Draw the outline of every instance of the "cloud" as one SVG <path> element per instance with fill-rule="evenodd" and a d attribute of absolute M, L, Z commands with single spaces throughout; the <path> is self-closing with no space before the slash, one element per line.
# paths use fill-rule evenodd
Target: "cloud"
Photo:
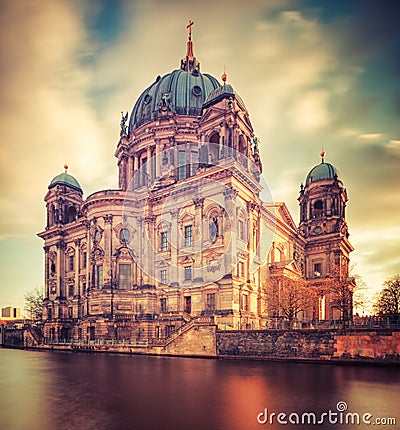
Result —
<path fill-rule="evenodd" d="M 77 176 L 82 186 L 98 177 L 100 171 L 110 165 L 105 160 L 106 141 L 95 110 L 91 106 L 86 94 L 90 87 L 91 71 L 82 66 L 80 59 L 90 48 L 87 42 L 86 33 L 72 2 L 52 1 L 45 4 L 27 1 L 23 3 L 9 1 L 2 4 L 1 26 L 2 32 L 1 88 L 0 123 L 4 145 L 0 158 L 2 209 L 1 235 L 17 235 L 35 232 L 44 222 L 44 207 L 43 198 L 51 178 L 60 173 L 65 162 L 71 165 L 71 173 Z M 90 164 L 97 165 L 99 170 L 87 169 Z"/>
<path fill-rule="evenodd" d="M 397 153 L 400 152 L 400 140 L 396 140 L 392 139 L 386 145 L 386 149 L 393 151 Z"/>
<path fill-rule="evenodd" d="M 360 141 L 368 143 L 373 143 L 379 141 L 384 137 L 383 133 L 362 133 L 364 134 L 360 134 L 357 136 Z"/>
<path fill-rule="evenodd" d="M 390 109 L 387 95 L 398 96 L 391 88 L 394 67 L 389 54 L 398 33 L 394 10 L 368 1 L 354 3 L 358 14 L 340 15 L 321 19 L 310 9 L 297 1 L 266 2 L 262 0 L 236 1 L 228 8 L 224 2 L 148 1 L 121 2 L 117 29 L 108 40 L 94 24 L 104 5 L 100 2 L 29 1 L 18 2 L 2 1 L 0 48 L 3 54 L 0 60 L 0 126 L 2 130 L 0 201 L 1 213 L 0 236 L 32 235 L 44 226 L 45 214 L 43 198 L 50 180 L 61 171 L 65 161 L 70 165 L 70 172 L 78 179 L 87 195 L 91 192 L 117 186 L 116 160 L 113 156 L 118 139 L 120 110 L 130 111 L 139 95 L 156 77 L 177 68 L 186 48 L 186 22 L 191 18 L 196 22 L 193 30 L 196 55 L 201 63 L 201 70 L 219 78 L 226 66 L 229 81 L 245 101 L 256 133 L 261 139 L 261 152 L 265 176 L 276 200 L 286 202 L 294 218 L 298 220 L 298 187 L 312 166 L 320 162 L 319 153 L 323 145 L 327 153 L 326 160 L 338 167 L 349 193 L 348 215 L 350 231 L 358 252 L 370 252 L 384 256 L 374 268 L 375 283 L 397 268 L 384 249 L 374 247 L 375 237 L 364 240 L 365 232 L 383 230 L 400 224 L 400 200 L 397 188 L 400 181 L 399 154 L 400 145 L 397 112 Z M 399 235 L 381 240 L 393 251 Z M 360 269 L 368 273 L 370 261 L 362 256 Z"/>

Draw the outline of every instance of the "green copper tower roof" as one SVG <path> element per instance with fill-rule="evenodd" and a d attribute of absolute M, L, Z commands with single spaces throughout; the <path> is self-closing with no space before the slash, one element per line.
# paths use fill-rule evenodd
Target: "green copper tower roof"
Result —
<path fill-rule="evenodd" d="M 64 166 L 65 170 L 66 171 L 62 173 L 53 178 L 48 188 L 50 189 L 57 185 L 65 185 L 70 187 L 78 191 L 83 192 L 81 187 L 77 180 L 72 176 L 67 173 L 68 166 L 66 165 Z"/>
<path fill-rule="evenodd" d="M 322 150 L 321 155 L 322 159 L 321 163 L 312 168 L 308 174 L 306 178 L 306 186 L 310 184 L 321 180 L 338 178 L 339 174 L 338 170 L 333 165 L 329 163 L 325 163 L 324 158 L 325 154 Z"/>

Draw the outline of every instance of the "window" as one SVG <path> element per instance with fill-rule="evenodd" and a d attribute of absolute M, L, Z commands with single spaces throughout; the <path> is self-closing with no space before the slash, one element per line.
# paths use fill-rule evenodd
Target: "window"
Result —
<path fill-rule="evenodd" d="M 314 215 L 315 217 L 319 217 L 323 216 L 323 202 L 321 200 L 317 200 L 314 204 Z"/>
<path fill-rule="evenodd" d="M 192 266 L 188 266 L 184 267 L 184 269 L 185 281 L 189 281 L 192 280 Z"/>
<path fill-rule="evenodd" d="M 96 243 L 100 241 L 101 235 L 100 231 L 98 230 L 96 230 L 94 234 L 94 242 L 96 242 Z"/>
<path fill-rule="evenodd" d="M 186 172 L 186 151 L 178 151 L 178 180 L 181 180 L 186 178 L 187 177 Z"/>
<path fill-rule="evenodd" d="M 147 183 L 147 177 L 148 179 L 147 170 L 147 157 L 146 157 L 142 159 L 141 166 L 141 185 L 146 185 Z"/>
<path fill-rule="evenodd" d="M 82 284 L 82 290 L 84 294 L 86 291 L 87 286 L 86 282 Z"/>
<path fill-rule="evenodd" d="M 119 281 L 118 285 L 119 289 L 129 289 L 131 286 L 131 265 L 129 264 L 119 264 Z"/>
<path fill-rule="evenodd" d="M 68 288 L 68 294 L 70 297 L 74 296 L 74 285 L 72 284 L 73 285 L 69 285 Z"/>
<path fill-rule="evenodd" d="M 160 308 L 161 312 L 166 312 L 167 310 L 167 305 L 166 298 L 161 298 L 160 301 Z"/>
<path fill-rule="evenodd" d="M 73 317 L 73 309 L 74 308 L 70 307 L 68 309 L 68 317 L 71 318 Z"/>
<path fill-rule="evenodd" d="M 218 221 L 216 217 L 212 219 L 211 218 L 209 225 L 209 240 L 212 242 L 214 242 L 218 236 Z"/>
<path fill-rule="evenodd" d="M 167 270 L 165 269 L 161 270 L 160 271 L 160 275 L 161 283 L 163 284 L 167 284 Z"/>
<path fill-rule="evenodd" d="M 70 208 L 69 206 L 67 217 L 68 215 L 68 222 L 72 222 L 76 220 L 77 216 L 77 213 L 75 207 L 71 206 Z"/>
<path fill-rule="evenodd" d="M 166 336 L 168 337 L 172 335 L 175 331 L 175 326 L 173 325 L 170 325 L 166 326 Z"/>
<path fill-rule="evenodd" d="M 189 226 L 185 226 L 185 246 L 192 246 L 192 227 L 191 225 Z"/>
<path fill-rule="evenodd" d="M 322 275 L 322 264 L 320 263 L 315 263 L 314 266 L 313 276 L 316 277 L 321 277 Z"/>
<path fill-rule="evenodd" d="M 82 257 L 82 265 L 84 269 L 87 267 L 87 252 L 83 252 Z"/>
<path fill-rule="evenodd" d="M 196 171 L 198 167 L 199 161 L 199 156 L 198 152 L 191 151 L 191 160 L 190 175 L 193 176 L 196 174 Z"/>
<path fill-rule="evenodd" d="M 191 296 L 185 296 L 184 299 L 184 311 L 189 314 L 191 313 Z"/>
<path fill-rule="evenodd" d="M 208 293 L 206 299 L 207 301 L 206 306 L 207 310 L 215 310 L 216 308 L 216 294 L 214 293 Z"/>
<path fill-rule="evenodd" d="M 69 271 L 73 271 L 74 269 L 74 255 L 70 255 L 69 258 Z"/>
<path fill-rule="evenodd" d="M 121 242 L 129 242 L 130 238 L 130 233 L 128 229 L 126 228 L 122 228 L 119 233 L 119 238 Z"/>
<path fill-rule="evenodd" d="M 247 311 L 249 310 L 249 296 L 247 295 L 243 295 L 242 298 L 242 310 Z"/>
<path fill-rule="evenodd" d="M 161 251 L 167 251 L 168 249 L 168 234 L 165 230 L 165 232 L 161 232 Z"/>
<path fill-rule="evenodd" d="M 239 239 L 244 240 L 244 222 L 239 220 L 238 223 L 238 231 Z"/>
<path fill-rule="evenodd" d="M 97 286 L 98 288 L 102 288 L 103 286 L 103 267 L 102 265 L 98 265 L 96 268 L 97 272 Z"/>
<path fill-rule="evenodd" d="M 245 263 L 243 262 L 239 262 L 238 267 L 238 276 L 242 278 L 246 277 L 245 276 Z"/>

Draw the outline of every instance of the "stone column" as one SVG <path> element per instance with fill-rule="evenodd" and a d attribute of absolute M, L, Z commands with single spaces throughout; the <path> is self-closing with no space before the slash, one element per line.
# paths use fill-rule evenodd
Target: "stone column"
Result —
<path fill-rule="evenodd" d="M 154 270 L 155 252 L 153 248 L 154 240 L 154 228 L 156 217 L 152 215 L 149 215 L 144 218 L 143 227 L 143 241 L 143 255 L 146 260 L 143 267 L 144 267 L 145 271 L 143 275 L 145 284 L 154 284 Z"/>
<path fill-rule="evenodd" d="M 80 291 L 79 276 L 81 264 L 80 251 L 80 244 L 81 240 L 77 238 L 74 242 L 74 246 L 75 252 L 74 256 L 75 260 L 74 269 L 75 274 L 74 281 L 74 295 L 78 295 L 79 296 L 81 295 Z"/>
<path fill-rule="evenodd" d="M 155 141 L 156 146 L 155 147 L 155 155 L 156 161 L 155 170 L 155 174 L 156 178 L 160 177 L 161 175 L 162 155 L 162 146 L 161 142 L 159 138 L 155 139 Z"/>
<path fill-rule="evenodd" d="M 133 184 L 132 182 L 132 187 L 135 188 L 138 186 L 138 176 L 137 178 L 138 172 L 137 174 L 139 167 L 139 157 L 138 155 L 134 155 L 133 158 L 133 171 L 132 176 L 134 179 Z"/>
<path fill-rule="evenodd" d="M 57 252 L 56 273 L 58 274 L 57 281 L 57 297 L 66 297 L 65 290 L 65 250 L 66 246 L 63 240 L 59 240 L 56 244 L 57 248 Z"/>
<path fill-rule="evenodd" d="M 74 293 L 74 297 L 76 295 L 78 296 L 78 300 L 75 308 L 74 311 L 73 317 L 76 318 L 74 317 L 80 318 L 81 316 L 81 291 L 80 278 L 81 262 L 80 247 L 81 239 L 77 239 L 74 241 L 75 249 L 75 262 L 74 266 L 75 270 Z"/>
<path fill-rule="evenodd" d="M 133 174 L 133 168 L 134 170 L 133 163 L 134 163 L 133 158 L 132 156 L 129 156 L 128 159 L 127 177 L 126 184 L 126 188 L 128 189 L 130 184 L 132 180 Z"/>
<path fill-rule="evenodd" d="M 256 243 L 255 228 L 257 228 L 257 218 L 254 213 L 257 206 L 255 202 L 247 202 L 248 226 L 249 230 L 248 235 L 249 246 L 248 247 L 249 251 L 249 255 L 246 264 L 246 279 L 248 279 L 250 274 L 251 264 L 250 262 L 254 262 L 254 259 L 256 251 Z"/>
<path fill-rule="evenodd" d="M 237 250 L 237 233 L 236 216 L 237 218 L 236 209 L 236 204 L 235 200 L 239 192 L 232 187 L 230 187 L 223 192 L 225 201 L 225 208 L 227 212 L 230 217 L 230 223 L 232 224 L 230 230 L 230 244 L 227 248 L 224 255 L 224 272 L 231 271 L 232 267 L 237 264 L 237 260 L 236 255 L 232 256 L 232 250 Z M 226 234 L 225 227 L 224 225 L 224 234 Z"/>
<path fill-rule="evenodd" d="M 171 236 L 170 240 L 171 244 L 171 265 L 170 282 L 179 282 L 178 263 L 178 255 L 180 243 L 179 239 L 179 224 L 178 226 L 179 209 L 175 209 L 170 211 L 171 219 Z"/>
<path fill-rule="evenodd" d="M 126 155 L 122 155 L 119 162 L 119 186 L 122 190 L 126 190 L 127 184 L 127 159 Z"/>
<path fill-rule="evenodd" d="M 44 296 L 45 299 L 48 299 L 50 295 L 49 286 L 49 246 L 45 246 L 43 247 L 45 254 L 45 277 Z"/>
<path fill-rule="evenodd" d="M 146 169 L 148 181 L 146 185 L 148 186 L 151 181 L 153 180 L 152 176 L 151 161 L 151 148 L 149 145 L 147 148 L 147 155 L 146 153 L 147 161 L 146 165 L 147 163 Z"/>
<path fill-rule="evenodd" d="M 113 216 L 109 214 L 103 217 L 104 221 L 104 248 L 103 271 L 103 284 L 104 288 L 111 288 L 111 282 L 112 270 L 111 266 L 112 262 L 111 263 L 112 245 L 112 224 Z"/>
<path fill-rule="evenodd" d="M 203 247 L 204 241 L 208 239 L 207 235 L 207 231 L 204 231 L 206 223 L 203 223 L 203 218 L 204 198 L 197 198 L 193 200 L 195 208 L 194 228 L 196 228 L 198 232 L 198 237 L 196 249 L 196 257 L 195 261 L 194 268 L 197 268 L 195 277 L 200 277 L 204 279 L 203 270 L 204 266 L 203 255 Z"/>
<path fill-rule="evenodd" d="M 86 245 L 87 243 L 86 250 L 87 254 L 86 255 L 86 288 L 89 289 L 91 288 L 91 281 L 92 283 L 91 276 L 91 271 L 90 273 L 91 267 L 91 258 L 90 258 L 92 246 L 91 242 L 90 231 L 90 223 L 89 221 L 85 221 L 86 233 Z"/>

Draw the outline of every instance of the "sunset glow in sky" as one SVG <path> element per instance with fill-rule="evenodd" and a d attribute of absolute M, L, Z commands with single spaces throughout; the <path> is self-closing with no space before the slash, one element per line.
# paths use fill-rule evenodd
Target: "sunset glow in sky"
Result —
<path fill-rule="evenodd" d="M 276 201 L 284 201 L 298 223 L 298 191 L 309 170 L 320 162 L 319 153 L 324 146 L 326 160 L 337 167 L 349 194 L 347 214 L 351 241 L 355 248 L 352 259 L 371 291 L 379 289 L 383 281 L 400 270 L 400 53 L 399 6 L 397 1 L 381 0 L 297 1 L 293 0 L 171 1 L 140 0 L 124 1 L 2 0 L 0 6 L 1 77 L 0 82 L 1 175 L 0 238 L 0 307 L 11 305 L 23 307 L 23 293 L 43 284 L 43 242 L 35 235 L 46 226 L 44 197 L 51 179 L 62 171 L 65 163 L 70 165 L 69 173 L 77 178 L 87 196 L 94 191 L 117 187 L 118 172 L 114 154 L 119 135 L 120 111 L 130 111 L 139 95 L 157 77 L 178 68 L 186 49 L 186 23 L 192 18 L 195 55 L 201 63 L 201 71 L 220 79 L 225 67 L 228 80 L 245 102 L 256 134 L 260 138 L 264 175 Z"/>

